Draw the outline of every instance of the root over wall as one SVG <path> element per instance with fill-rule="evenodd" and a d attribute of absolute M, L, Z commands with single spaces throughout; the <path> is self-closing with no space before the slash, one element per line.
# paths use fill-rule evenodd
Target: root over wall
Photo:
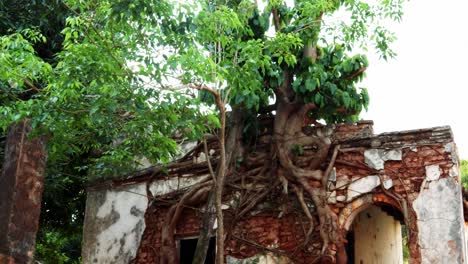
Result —
<path fill-rule="evenodd" d="M 457 155 L 450 128 L 444 127 L 372 135 L 371 124 L 364 122 L 352 125 L 338 125 L 334 130 L 333 143 L 341 146 L 328 182 L 327 203 L 338 217 L 337 223 L 341 230 L 347 230 L 358 213 L 373 204 L 390 206 L 401 212 L 408 230 L 411 263 L 466 263 L 466 248 L 464 233 L 463 208 Z M 99 263 L 113 263 L 114 258 L 127 254 L 124 263 L 158 263 L 161 252 L 161 230 L 166 225 L 165 216 L 169 207 L 174 204 L 187 187 L 209 176 L 202 153 L 193 152 L 188 158 L 168 170 L 168 174 L 163 174 L 154 167 L 126 179 L 96 184 L 89 189 L 90 198 L 100 193 L 98 200 L 88 199 L 83 256 L 84 263 L 93 263 L 93 259 L 99 259 Z M 224 252 L 229 264 L 236 259 L 245 259 L 260 255 L 281 256 L 283 263 L 335 263 L 336 257 L 340 253 L 334 245 L 330 245 L 326 255 L 321 253 L 322 243 L 318 224 L 307 236 L 310 222 L 293 191 L 285 193 L 282 185 L 254 186 L 253 192 L 268 188 L 273 189 L 245 215 L 238 219 L 238 200 L 242 191 L 232 186 L 227 189 L 224 204 L 226 238 Z M 189 206 L 184 209 L 175 229 L 175 239 L 192 238 L 198 235 L 203 214 L 203 206 Z M 130 195 L 131 186 L 137 186 L 138 205 L 122 207 L 118 195 L 110 195 L 120 190 Z M 121 246 L 122 252 L 109 250 L 115 241 L 107 241 L 102 237 L 113 229 L 116 241 L 127 241 L 118 238 L 127 237 L 132 229 L 132 246 Z M 123 226 L 129 221 L 118 221 L 119 217 L 124 217 L 125 213 L 118 210 L 131 210 L 137 208 L 127 215 L 134 217 L 133 223 L 141 223 L 139 228 L 129 227 L 121 235 L 115 225 Z M 318 223 L 312 200 L 304 198 L 305 205 L 311 210 L 313 222 Z M 214 161 L 217 151 L 211 151 Z"/>

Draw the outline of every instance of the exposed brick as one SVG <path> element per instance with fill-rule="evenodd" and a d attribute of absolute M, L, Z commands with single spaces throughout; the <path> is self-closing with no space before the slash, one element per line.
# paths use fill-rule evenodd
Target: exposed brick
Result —
<path fill-rule="evenodd" d="M 453 141 L 450 129 L 445 127 L 388 133 L 374 136 L 372 132 L 372 124 L 364 122 L 352 125 L 340 125 L 336 126 L 334 138 L 335 142 L 339 142 L 343 151 L 339 154 L 337 159 L 346 163 L 335 164 L 337 182 L 344 179 L 353 180 L 377 174 L 375 170 L 371 170 L 365 167 L 364 150 L 371 148 L 401 150 L 402 160 L 386 160 L 380 173 L 385 179 L 392 179 L 392 186 L 388 191 L 400 197 L 406 198 L 409 205 L 415 200 L 426 177 L 425 165 L 439 165 L 442 171 L 441 179 L 448 176 L 453 163 L 449 153 L 445 152 L 445 144 Z M 278 218 L 278 211 L 266 211 L 253 216 L 246 216 L 240 221 L 233 224 L 229 218 L 230 214 L 225 215 L 226 226 L 230 226 L 229 234 L 225 243 L 225 254 L 240 258 L 250 257 L 262 251 L 261 247 L 267 247 L 276 246 L 275 250 L 282 252 L 296 263 L 311 263 L 316 260 L 322 247 L 318 225 L 314 230 L 309 244 L 303 248 L 299 247 L 305 240 L 304 233 L 308 226 L 308 220 L 300 213 L 287 212 L 282 218 Z M 138 253 L 134 263 L 158 263 L 158 257 L 160 250 L 160 237 L 164 216 L 167 209 L 153 204 L 153 208 L 149 208 L 145 216 L 146 222 L 146 227 Z M 399 210 L 403 209 L 400 204 L 377 187 L 371 193 L 367 194 L 370 198 L 366 200 L 362 196 L 357 198 L 365 201 L 361 203 L 347 202 L 339 202 L 330 206 L 333 211 L 341 217 L 340 221 L 345 222 L 353 217 L 353 213 L 362 208 L 363 203 L 389 205 Z M 201 215 L 192 210 L 185 210 L 177 226 L 176 237 L 198 235 Z M 421 258 L 417 235 L 418 231 L 415 213 L 410 207 L 408 228 L 413 231 L 410 239 L 411 263 L 421 263 Z M 347 196 L 347 187 L 336 190 L 336 196 Z M 329 258 L 322 258 L 316 263 L 333 263 Z M 333 256 L 336 249 L 335 245 L 330 245 L 329 249 Z M 316 181 L 310 181 L 311 186 L 320 187 L 320 183 Z M 358 166 L 342 165 L 347 163 Z M 252 246 L 257 243 L 260 247 Z"/>

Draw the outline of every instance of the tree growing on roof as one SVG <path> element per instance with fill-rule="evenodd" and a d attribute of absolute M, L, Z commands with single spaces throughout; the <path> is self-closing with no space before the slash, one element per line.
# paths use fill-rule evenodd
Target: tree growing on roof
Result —
<path fill-rule="evenodd" d="M 333 123 L 356 121 L 360 113 L 369 103 L 368 90 L 355 86 L 363 77 L 368 64 L 364 55 L 350 55 L 355 47 L 362 49 L 372 44 L 384 59 L 395 55 L 388 45 L 394 37 L 381 24 L 382 19 L 401 20 L 401 0 L 384 0 L 370 4 L 365 1 L 352 0 L 284 1 L 280 0 L 261 2 L 245 0 L 219 1 L 187 1 L 179 4 L 169 1 L 86 1 L 68 0 L 63 3 L 71 14 L 62 33 L 64 37 L 63 48 L 57 55 L 57 63 L 54 67 L 37 56 L 30 42 L 44 41 L 36 31 L 20 31 L 1 38 L 3 70 L 0 76 L 5 88 L 13 91 L 13 95 L 31 89 L 36 91 L 32 100 L 17 100 L 0 108 L 3 126 L 22 118 L 30 118 L 39 132 L 50 136 L 49 150 L 52 159 L 61 159 L 62 153 L 89 154 L 89 162 L 80 167 L 90 175 L 117 175 L 137 167 L 141 156 L 155 163 L 167 162 L 176 154 L 177 146 L 174 137 L 203 140 L 206 133 L 216 134 L 219 144 L 219 158 L 211 172 L 213 177 L 189 190 L 168 212 L 163 237 L 162 263 L 175 263 L 177 257 L 173 232 L 184 205 L 208 205 L 204 225 L 217 219 L 217 248 L 224 248 L 222 203 L 226 179 L 240 180 L 235 168 L 260 161 L 264 164 L 249 174 L 252 182 L 267 181 L 283 188 L 284 192 L 295 192 L 305 214 L 310 221 L 309 235 L 318 219 L 323 245 L 322 255 L 328 255 L 328 244 L 343 246 L 343 238 L 334 212 L 328 207 L 326 196 L 328 178 L 340 146 L 332 147 L 329 130 L 325 129 L 314 135 L 307 134 L 307 128 Z M 261 119 L 272 118 L 271 149 L 266 153 L 255 153 L 250 144 L 261 131 Z M 268 194 L 267 190 L 256 198 L 244 197 L 239 209 L 243 216 Z M 201 262 L 205 259 L 208 231 L 201 235 L 196 257 Z M 311 212 L 304 201 L 311 198 L 318 212 Z M 217 263 L 223 263 L 223 250 L 217 252 Z M 344 18 L 333 18 L 336 13 L 343 14 Z"/>

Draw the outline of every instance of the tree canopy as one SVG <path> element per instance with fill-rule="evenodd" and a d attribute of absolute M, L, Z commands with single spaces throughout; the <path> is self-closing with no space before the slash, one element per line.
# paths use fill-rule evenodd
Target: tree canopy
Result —
<path fill-rule="evenodd" d="M 358 0 L 272 1 L 235 0 L 189 1 L 124 0 L 106 1 L 67 0 L 50 2 L 36 1 L 25 3 L 22 8 L 12 2 L 4 3 L 0 12 L 17 12 L 21 20 L 6 19 L 1 26 L 0 52 L 0 126 L 4 131 L 7 125 L 28 117 L 36 133 L 48 136 L 49 165 L 59 175 L 70 174 L 66 166 L 73 166 L 73 175 L 94 178 L 122 175 L 136 169 L 144 158 L 155 164 L 164 164 L 177 155 L 177 142 L 184 140 L 201 140 L 206 133 L 222 133 L 226 127 L 225 109 L 233 109 L 231 118 L 240 112 L 243 120 L 242 132 L 253 135 L 258 124 L 258 116 L 263 113 L 276 115 L 275 132 L 290 138 L 295 137 L 303 125 L 356 121 L 369 102 L 368 90 L 358 86 L 368 65 L 365 55 L 353 53 L 357 50 L 366 51 L 368 47 L 377 50 L 385 60 L 396 55 L 389 47 L 395 36 L 383 26 L 385 20 L 401 20 L 402 0 L 362 1 Z M 289 147 L 277 141 L 280 165 L 297 177 L 313 173 L 293 164 Z M 37 17 L 29 15 L 35 8 L 48 15 Z M 228 143 L 225 165 L 229 167 L 231 151 Z M 302 152 L 302 142 L 294 142 L 295 152 Z M 329 147 L 325 147 L 322 155 L 327 155 Z M 50 12 L 57 12 L 58 16 L 52 17 Z M 285 123 L 295 124 L 286 129 Z"/>
<path fill-rule="evenodd" d="M 397 20 L 401 18 L 400 1 L 381 1 L 374 5 L 355 0 L 349 1 L 297 1 L 293 6 L 278 0 L 264 3 L 263 9 L 254 1 L 219 1 L 175 3 L 168 1 L 120 1 L 65 1 L 61 8 L 69 11 L 65 26 L 61 31 L 63 38 L 63 49 L 55 55 L 53 64 L 39 54 L 35 46 L 54 41 L 57 36 L 50 39 L 38 28 L 11 26 L 10 34 L 2 35 L 2 101 L 7 103 L 0 108 L 3 128 L 10 123 L 25 117 L 32 118 L 34 127 L 43 128 L 50 137 L 49 147 L 52 160 L 63 153 L 95 151 L 92 166 L 101 173 L 113 173 L 127 167 L 138 156 L 145 156 L 153 162 L 168 161 L 176 149 L 174 134 L 179 133 L 190 138 L 198 137 L 209 127 L 215 127 L 218 123 L 210 108 L 199 108 L 210 99 L 205 95 L 198 96 L 184 84 L 211 85 L 222 92 L 224 102 L 234 107 L 241 106 L 247 110 L 257 111 L 274 101 L 274 89 L 284 81 L 282 73 L 286 68 L 293 72 L 292 88 L 305 103 L 315 103 L 318 107 L 310 114 L 315 118 L 329 122 L 354 121 L 369 101 L 367 90 L 355 87 L 368 63 L 364 55 L 348 55 L 354 47 L 372 41 L 384 58 L 394 55 L 387 43 L 393 36 L 376 22 L 385 16 Z M 318 46 L 316 62 L 303 57 L 303 47 L 310 44 Z M 336 21 L 331 17 L 328 23 L 326 18 L 340 8 L 350 14 L 349 21 Z M 279 29 L 275 34 L 270 10 L 278 11 Z M 31 91 L 35 92 L 30 100 L 21 100 L 21 96 Z M 55 21 L 54 28 L 61 25 Z"/>

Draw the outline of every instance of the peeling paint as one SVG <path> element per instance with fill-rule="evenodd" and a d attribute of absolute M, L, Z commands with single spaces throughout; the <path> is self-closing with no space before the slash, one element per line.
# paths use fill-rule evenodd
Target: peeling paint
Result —
<path fill-rule="evenodd" d="M 459 165 L 454 165 L 450 168 L 449 172 L 449 176 L 452 177 L 458 177 L 460 174 L 460 170 L 458 166 Z"/>
<path fill-rule="evenodd" d="M 389 150 L 381 150 L 380 152 L 381 158 L 385 161 L 397 161 L 402 160 L 402 150 L 400 149 L 391 149 Z"/>
<path fill-rule="evenodd" d="M 380 170 L 384 169 L 385 160 L 386 161 L 392 160 L 395 161 L 402 160 L 402 150 L 400 149 L 388 149 L 390 150 L 382 149 L 369 149 L 364 152 L 365 163 L 369 165 L 371 167 L 375 169 Z"/>
<path fill-rule="evenodd" d="M 439 166 L 437 165 L 431 165 L 425 167 L 426 173 L 426 180 L 429 181 L 434 181 L 439 179 L 441 175 L 441 170 Z"/>
<path fill-rule="evenodd" d="M 348 177 L 344 176 L 343 176 L 339 178 L 336 183 L 336 189 L 343 189 L 347 188 L 347 187 L 351 182 L 351 181 Z"/>
<path fill-rule="evenodd" d="M 88 197 L 86 213 L 87 217 L 95 217 L 95 220 L 89 221 L 85 221 L 89 226 L 85 226 L 86 232 L 83 247 L 83 259 L 84 263 L 129 263 L 135 256 L 140 244 L 141 237 L 145 229 L 145 224 L 144 217 L 148 204 L 148 199 L 146 196 L 146 183 L 134 184 L 136 185 L 125 186 L 111 190 L 92 192 L 88 193 Z M 207 176 L 184 178 L 183 177 L 154 181 L 150 186 L 150 190 L 153 195 L 162 195 L 186 188 L 206 179 Z"/>
<path fill-rule="evenodd" d="M 378 149 L 369 149 L 364 152 L 365 162 L 367 164 L 371 167 L 378 170 L 384 169 L 384 161 L 381 157 Z"/>
<path fill-rule="evenodd" d="M 385 189 L 389 189 L 393 187 L 393 180 L 389 178 L 390 179 L 386 179 L 383 181 L 383 185 Z"/>
<path fill-rule="evenodd" d="M 328 203 L 335 204 L 337 202 L 336 191 L 334 191 L 328 194 Z"/>
<path fill-rule="evenodd" d="M 346 200 L 346 196 L 340 195 L 336 197 L 336 199 L 338 202 L 342 202 Z"/>
<path fill-rule="evenodd" d="M 380 185 L 380 180 L 378 176 L 372 175 L 373 176 L 368 176 L 355 181 L 350 184 L 348 188 L 347 196 L 347 200 L 348 202 L 359 196 L 370 192 L 375 188 Z"/>
<path fill-rule="evenodd" d="M 336 169 L 334 166 L 333 169 L 331 172 L 328 180 L 332 182 L 336 182 Z"/>

